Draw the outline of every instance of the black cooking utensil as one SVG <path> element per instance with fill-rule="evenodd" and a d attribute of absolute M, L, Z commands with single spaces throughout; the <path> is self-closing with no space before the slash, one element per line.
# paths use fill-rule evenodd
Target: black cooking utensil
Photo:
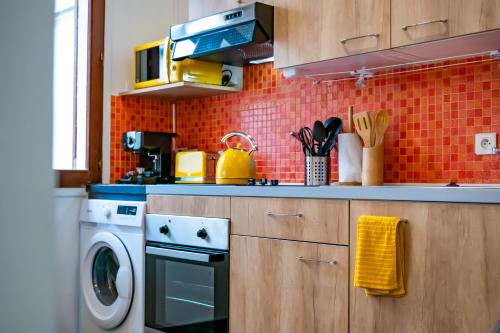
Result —
<path fill-rule="evenodd" d="M 312 134 L 312 130 L 308 127 L 304 127 L 300 129 L 298 134 L 303 146 L 303 150 L 305 151 L 306 155 L 314 156 L 315 155 L 314 148 L 314 143 Z"/>
<path fill-rule="evenodd" d="M 335 117 L 330 117 L 326 119 L 324 123 L 324 126 L 327 132 L 327 136 L 332 131 L 333 127 L 333 126 L 335 119 L 339 119 Z"/>
<path fill-rule="evenodd" d="M 322 155 L 328 155 L 335 145 L 337 141 L 338 134 L 339 134 L 342 128 L 342 121 L 340 118 L 334 117 L 330 125 L 331 129 L 328 135 L 328 137 L 325 144 L 323 148 Z"/>
<path fill-rule="evenodd" d="M 312 132 L 314 140 L 318 143 L 317 154 L 318 155 L 322 155 L 322 149 L 323 143 L 327 137 L 327 133 L 325 128 L 322 122 L 318 120 L 314 122 Z"/>
<path fill-rule="evenodd" d="M 329 136 L 330 138 L 330 133 L 332 132 L 335 120 L 336 117 L 330 117 L 325 120 L 324 125 L 326 132 L 326 140 L 328 141 Z M 323 151 L 325 151 L 325 147 L 323 147 Z M 325 142 L 325 146 L 327 143 L 327 142 Z"/>

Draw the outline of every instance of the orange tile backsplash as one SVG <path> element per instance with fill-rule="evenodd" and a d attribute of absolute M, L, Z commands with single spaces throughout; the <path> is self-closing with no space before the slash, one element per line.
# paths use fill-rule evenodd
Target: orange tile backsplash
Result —
<path fill-rule="evenodd" d="M 110 153 L 110 179 L 113 184 L 119 179 L 124 176 L 126 172 L 135 169 L 139 164 L 139 156 L 133 153 L 124 151 L 122 147 L 122 136 L 124 132 L 135 130 L 140 131 L 171 132 L 172 124 L 171 106 L 170 102 L 154 98 L 120 97 L 116 96 L 112 96 L 111 101 L 111 121 L 110 142 L 111 146 Z"/>
<path fill-rule="evenodd" d="M 303 153 L 298 143 L 287 135 L 290 130 L 296 130 L 305 125 L 311 126 L 314 120 L 337 116 L 347 121 L 347 106 L 353 105 L 355 111 L 387 109 L 392 116 L 390 126 L 385 136 L 385 181 L 400 183 L 446 183 L 452 181 L 463 183 L 500 183 L 500 155 L 476 156 L 474 152 L 474 134 L 481 132 L 500 132 L 500 75 L 499 62 L 485 57 L 436 64 L 389 71 L 368 80 L 366 88 L 356 89 L 352 79 L 315 84 L 310 78 L 287 80 L 269 64 L 246 67 L 244 71 L 244 90 L 240 93 L 181 101 L 176 104 L 177 147 L 185 147 L 216 151 L 224 148 L 218 139 L 230 131 L 245 131 L 256 139 L 259 149 L 255 154 L 258 176 L 288 182 L 303 182 Z M 111 181 L 116 181 L 126 171 L 136 166 L 138 159 L 121 149 L 121 134 L 128 130 L 171 131 L 172 121 L 169 102 L 151 98 L 125 97 L 113 97 L 111 111 Z M 333 152 L 331 179 L 338 180 L 337 157 Z"/>

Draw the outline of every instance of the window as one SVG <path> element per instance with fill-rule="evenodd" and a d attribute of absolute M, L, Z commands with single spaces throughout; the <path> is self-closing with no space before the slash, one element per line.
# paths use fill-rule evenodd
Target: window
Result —
<path fill-rule="evenodd" d="M 53 104 L 54 110 L 53 131 L 53 168 L 59 170 L 87 170 L 87 153 L 86 149 L 87 143 L 87 97 L 86 88 L 87 84 L 88 24 L 88 3 L 84 1 L 68 0 L 56 0 L 55 7 L 54 60 L 54 93 Z"/>
<path fill-rule="evenodd" d="M 60 186 L 79 186 L 86 183 L 100 181 L 100 169 L 102 133 L 102 67 L 104 32 L 104 0 L 55 0 L 54 27 L 53 138 L 53 168 L 60 171 Z"/>

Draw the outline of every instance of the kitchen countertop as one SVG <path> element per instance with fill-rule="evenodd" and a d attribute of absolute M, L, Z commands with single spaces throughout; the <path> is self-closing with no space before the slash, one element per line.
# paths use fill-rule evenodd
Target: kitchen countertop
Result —
<path fill-rule="evenodd" d="M 500 186 L 496 185 L 450 187 L 430 185 L 392 185 L 364 187 L 360 186 L 340 186 L 336 185 L 326 186 L 307 186 L 297 185 L 263 186 L 199 185 L 177 185 L 154 185 L 146 186 L 146 194 L 190 195 L 223 196 L 279 197 L 296 198 L 350 199 L 367 200 L 386 200 L 409 201 L 444 202 L 483 203 L 500 203 Z"/>
<path fill-rule="evenodd" d="M 313 186 L 291 185 L 269 186 L 197 185 L 164 184 L 166 185 L 92 185 L 88 189 L 92 193 L 105 194 L 140 195 L 144 196 L 148 194 L 169 195 L 231 196 L 268 197 L 299 198 L 342 199 L 363 200 L 384 200 L 407 201 L 442 202 L 481 203 L 500 203 L 500 185 L 466 185 L 458 187 L 446 187 L 442 185 L 427 184 L 407 185 L 390 185 L 365 187 L 359 186 L 340 186 L 336 185 L 326 186 Z"/>

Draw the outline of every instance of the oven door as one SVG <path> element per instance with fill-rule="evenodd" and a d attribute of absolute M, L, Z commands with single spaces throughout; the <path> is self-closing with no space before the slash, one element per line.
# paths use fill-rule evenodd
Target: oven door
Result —
<path fill-rule="evenodd" d="M 228 331 L 228 253 L 224 251 L 186 247 L 148 242 L 146 249 L 146 297 L 145 320 L 146 332 L 194 333 L 223 333 Z"/>

